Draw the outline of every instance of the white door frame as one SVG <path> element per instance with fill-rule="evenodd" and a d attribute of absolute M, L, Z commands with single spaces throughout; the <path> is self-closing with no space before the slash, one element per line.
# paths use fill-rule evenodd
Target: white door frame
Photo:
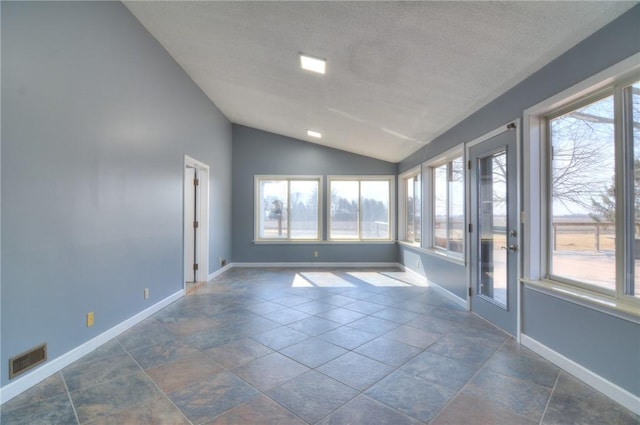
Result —
<path fill-rule="evenodd" d="M 208 280 L 209 260 L 209 168 L 208 165 L 185 154 L 184 159 L 183 174 L 183 180 L 185 174 L 184 170 L 188 167 L 197 169 L 199 183 L 197 187 L 197 200 L 196 205 L 198 221 L 198 237 L 196 243 L 196 259 L 198 266 L 196 277 L 196 282 L 205 282 Z M 187 224 L 192 222 L 192 217 L 185 217 L 186 205 L 185 206 L 186 193 L 183 194 L 183 281 L 185 273 L 187 267 L 192 268 L 191 261 L 193 260 L 185 258 L 187 252 L 186 247 L 187 236 L 186 232 Z M 183 181 L 183 191 L 187 183 Z M 186 282 L 183 283 L 186 289 Z"/>

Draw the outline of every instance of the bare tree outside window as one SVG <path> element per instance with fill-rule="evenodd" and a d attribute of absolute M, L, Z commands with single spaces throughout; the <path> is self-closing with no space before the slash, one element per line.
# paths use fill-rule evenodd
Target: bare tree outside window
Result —
<path fill-rule="evenodd" d="M 618 187 L 621 178 L 617 173 L 625 172 L 621 179 L 633 187 L 627 194 L 632 194 L 631 205 L 636 240 L 640 233 L 640 200 L 638 194 L 640 186 L 640 158 L 639 154 L 640 124 L 640 90 L 637 84 L 628 89 L 631 95 L 628 105 L 633 119 L 625 123 L 634 141 L 627 145 L 632 152 L 622 153 L 621 142 L 616 149 L 617 138 L 615 120 L 614 94 L 549 120 L 551 159 L 550 181 L 551 191 L 551 219 L 550 234 L 552 247 L 550 257 L 550 274 L 612 290 L 616 289 L 616 264 L 622 254 L 616 252 L 616 238 L 626 234 L 623 228 L 626 223 L 616 223 L 617 198 L 625 195 L 624 188 Z M 616 155 L 627 155 L 632 154 L 631 169 L 616 170 Z M 635 263 L 635 274 L 638 274 L 638 259 Z M 631 289 L 629 293 L 639 292 Z"/>
<path fill-rule="evenodd" d="M 551 274 L 558 276 L 614 290 L 616 279 L 615 225 L 601 216 L 594 215 L 594 201 L 607 196 L 608 187 L 615 178 L 615 135 L 613 95 L 550 120 L 551 158 L 551 207 L 552 229 Z M 615 209 L 615 196 L 609 199 Z"/>

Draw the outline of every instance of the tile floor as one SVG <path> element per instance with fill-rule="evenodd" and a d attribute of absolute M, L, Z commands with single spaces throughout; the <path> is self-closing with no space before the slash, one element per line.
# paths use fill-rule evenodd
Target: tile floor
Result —
<path fill-rule="evenodd" d="M 522 346 L 486 322 L 465 311 L 430 288 L 419 286 L 410 276 L 395 269 L 371 270 L 232 269 L 187 297 L 183 298 L 2 406 L 1 424 L 40 424 L 202 424 L 211 425 L 310 424 L 477 425 L 504 424 L 639 424 L 639 418 Z"/>

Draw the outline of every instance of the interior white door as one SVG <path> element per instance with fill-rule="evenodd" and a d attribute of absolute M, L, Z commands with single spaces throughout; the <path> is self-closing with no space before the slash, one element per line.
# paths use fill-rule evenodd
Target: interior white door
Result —
<path fill-rule="evenodd" d="M 184 278 L 186 283 L 196 282 L 196 270 L 194 270 L 194 264 L 197 264 L 197 229 L 194 225 L 197 221 L 197 186 L 193 184 L 197 177 L 197 172 L 195 168 L 187 166 L 185 169 L 184 184 L 184 252 L 185 256 L 184 261 Z"/>

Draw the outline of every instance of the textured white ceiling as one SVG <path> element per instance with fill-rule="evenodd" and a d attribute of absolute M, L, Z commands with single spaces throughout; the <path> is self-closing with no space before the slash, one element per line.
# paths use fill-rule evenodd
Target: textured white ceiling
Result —
<path fill-rule="evenodd" d="M 402 160 L 633 6 L 636 2 L 269 2 L 177 2 L 125 1 L 126 6 L 175 59 L 198 85 L 232 122 L 393 162 Z M 298 56 L 300 52 L 327 59 L 327 72 L 324 76 L 300 70 Z M 321 131 L 324 137 L 320 141 L 306 136 L 306 129 Z"/>

